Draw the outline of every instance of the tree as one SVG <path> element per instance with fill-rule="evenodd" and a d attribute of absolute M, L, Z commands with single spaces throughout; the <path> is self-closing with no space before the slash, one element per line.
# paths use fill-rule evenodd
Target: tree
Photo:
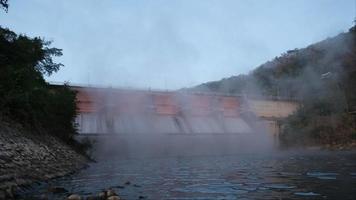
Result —
<path fill-rule="evenodd" d="M 8 0 L 0 0 L 0 7 L 2 7 L 7 13 L 9 5 L 8 3 Z"/>
<path fill-rule="evenodd" d="M 45 132 L 59 137 L 69 142 L 76 131 L 74 124 L 76 115 L 75 92 L 71 91 L 68 87 L 53 88 L 45 81 L 44 76 L 48 76 L 58 71 L 63 65 L 53 61 L 53 57 L 62 55 L 62 50 L 57 48 L 50 47 L 51 43 L 38 37 L 30 38 L 24 35 L 19 35 L 7 29 L 0 27 L 0 109 L 0 114 L 21 123 L 26 126 L 30 126 L 36 132 Z"/>
<path fill-rule="evenodd" d="M 30 132 L 37 133 L 51 134 L 59 138 L 71 146 L 77 151 L 87 156 L 87 151 L 91 146 L 91 141 L 77 142 L 73 137 L 77 132 L 75 120 L 77 114 L 76 99 L 76 92 L 73 91 L 66 85 L 59 87 L 52 87 L 45 81 L 44 76 L 49 76 L 53 73 L 57 72 L 63 65 L 52 60 L 53 56 L 62 56 L 62 50 L 57 48 L 50 47 L 51 41 L 46 41 L 38 37 L 30 38 L 25 35 L 18 35 L 8 29 L 0 27 L 0 109 L 0 117 L 9 118 L 18 122 L 25 126 L 29 127 Z M 0 0 L 0 7 L 7 11 L 9 6 L 7 0 Z"/>

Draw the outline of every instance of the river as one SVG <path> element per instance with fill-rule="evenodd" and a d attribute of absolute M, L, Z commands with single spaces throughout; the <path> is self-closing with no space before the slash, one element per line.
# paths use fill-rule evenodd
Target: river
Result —
<path fill-rule="evenodd" d="M 115 189 L 123 199 L 185 199 L 306 199 L 356 199 L 356 151 L 289 150 L 277 151 L 272 152 L 248 153 L 221 155 L 172 156 L 141 158 L 127 158 L 115 156 L 107 157 L 89 165 L 90 166 L 69 176 L 59 178 L 44 183 L 37 183 L 23 189 L 18 193 L 23 197 L 36 199 L 42 194 L 46 194 L 49 186 L 63 187 L 69 192 L 58 194 L 48 194 L 51 199 L 62 199 L 70 193 L 76 193 L 84 196 L 98 193 L 103 190 L 111 187 Z"/>

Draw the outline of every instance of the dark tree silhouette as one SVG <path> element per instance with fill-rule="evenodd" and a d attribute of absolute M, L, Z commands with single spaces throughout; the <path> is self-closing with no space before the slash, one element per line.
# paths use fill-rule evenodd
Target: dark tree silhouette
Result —
<path fill-rule="evenodd" d="M 50 42 L 45 41 L 39 37 L 31 38 L 24 35 L 18 35 L 8 29 L 0 27 L 0 115 L 6 116 L 26 126 L 30 126 L 33 131 L 40 132 L 45 132 L 56 136 L 66 141 L 70 141 L 76 132 L 74 122 L 76 114 L 75 93 L 65 86 L 57 88 L 53 88 L 45 81 L 44 76 L 47 76 L 58 71 L 62 64 L 54 62 L 53 57 L 62 55 L 61 49 L 50 47 Z"/>
<path fill-rule="evenodd" d="M 8 0 L 0 0 L 0 7 L 2 7 L 7 13 L 9 5 L 8 3 Z"/>

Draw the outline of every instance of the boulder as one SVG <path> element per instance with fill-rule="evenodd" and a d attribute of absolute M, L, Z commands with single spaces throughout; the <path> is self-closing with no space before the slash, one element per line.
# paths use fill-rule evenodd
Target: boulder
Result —
<path fill-rule="evenodd" d="M 76 194 L 72 194 L 66 198 L 68 199 L 66 200 L 82 200 L 81 196 L 80 196 Z"/>
<path fill-rule="evenodd" d="M 113 189 L 109 189 L 106 191 L 107 197 L 116 196 L 117 196 L 117 195 Z"/>
<path fill-rule="evenodd" d="M 48 190 L 49 192 L 54 193 L 54 194 L 67 192 L 67 190 L 65 188 L 61 187 L 49 187 Z"/>
<path fill-rule="evenodd" d="M 108 197 L 107 196 L 106 192 L 100 192 L 98 196 L 100 198 L 98 199 L 104 200 Z"/>
<path fill-rule="evenodd" d="M 116 196 L 112 196 L 108 198 L 106 199 L 108 200 L 121 200 L 120 197 Z"/>

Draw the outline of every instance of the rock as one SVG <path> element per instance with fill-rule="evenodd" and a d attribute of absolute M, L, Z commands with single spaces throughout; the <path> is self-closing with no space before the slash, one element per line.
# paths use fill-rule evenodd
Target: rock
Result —
<path fill-rule="evenodd" d="M 89 196 L 85 199 L 88 200 L 100 200 L 101 198 L 93 196 Z"/>
<path fill-rule="evenodd" d="M 120 197 L 116 196 L 112 196 L 108 198 L 106 199 L 108 200 L 120 200 Z"/>
<path fill-rule="evenodd" d="M 5 190 L 6 197 L 10 199 L 14 199 L 14 190 L 15 190 L 14 186 L 11 186 Z"/>
<path fill-rule="evenodd" d="M 113 189 L 110 189 L 106 191 L 106 193 L 107 197 L 116 196 L 117 195 Z"/>
<path fill-rule="evenodd" d="M 68 191 L 64 188 L 62 187 L 50 187 L 49 186 L 48 191 L 54 193 L 55 194 L 60 193 L 64 193 Z"/>
<path fill-rule="evenodd" d="M 12 185 L 18 185 L 22 186 L 37 180 L 43 181 L 56 176 L 62 176 L 69 172 L 77 169 L 83 165 L 87 160 L 57 139 L 52 136 L 45 134 L 41 134 L 41 136 L 30 134 L 20 126 L 17 127 L 13 122 L 5 124 L 0 120 L 0 186 L 4 189 L 1 193 L 3 193 L 7 196 L 4 198 L 0 195 L 0 199 L 12 199 L 16 198 L 16 192 L 9 190 L 4 190 L 8 187 Z M 58 188 L 56 187 L 48 189 L 48 195 L 55 193 L 61 193 L 65 194 L 64 199 L 68 196 L 63 188 Z M 40 195 L 35 198 L 40 198 Z"/>
<path fill-rule="evenodd" d="M 40 195 L 39 199 L 42 200 L 48 200 L 48 196 L 45 194 L 41 194 L 43 195 Z"/>
<path fill-rule="evenodd" d="M 2 200 L 6 198 L 6 194 L 5 191 L 1 190 L 0 191 L 0 200 Z"/>
<path fill-rule="evenodd" d="M 72 194 L 66 198 L 68 199 L 66 200 L 81 200 L 82 199 L 81 196 L 80 196 L 76 194 Z"/>
<path fill-rule="evenodd" d="M 107 196 L 106 192 L 100 192 L 98 196 L 100 200 L 101 199 L 104 200 L 108 197 Z"/>

